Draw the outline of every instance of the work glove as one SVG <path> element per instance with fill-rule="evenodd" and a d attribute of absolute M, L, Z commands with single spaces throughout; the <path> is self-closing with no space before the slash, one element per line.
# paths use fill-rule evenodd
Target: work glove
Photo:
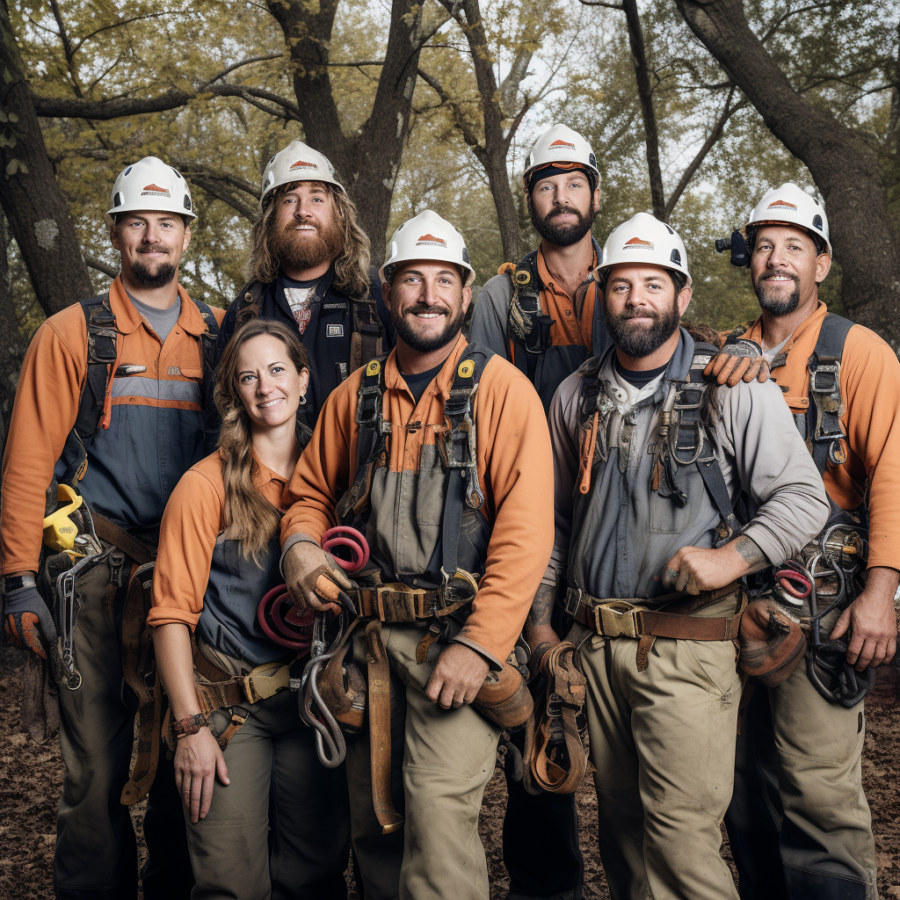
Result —
<path fill-rule="evenodd" d="M 726 343 L 712 359 L 704 371 L 704 375 L 715 377 L 719 385 L 735 386 L 742 380 L 747 383 L 757 380 L 762 383 L 768 380 L 770 373 L 769 365 L 763 356 L 761 347 L 754 341 L 747 339 L 739 339 L 733 343 Z"/>
<path fill-rule="evenodd" d="M 35 586 L 25 586 L 7 593 L 5 606 L 4 623 L 7 640 L 14 646 L 31 651 L 42 659 L 47 659 L 47 649 L 56 646 L 58 636 L 52 614 Z"/>
<path fill-rule="evenodd" d="M 292 602 L 300 608 L 309 608 L 319 611 L 330 610 L 337 613 L 342 607 L 352 614 L 356 614 L 351 601 L 345 592 L 356 587 L 331 555 L 312 542 L 300 540 L 290 548 L 283 560 L 283 571 Z"/>

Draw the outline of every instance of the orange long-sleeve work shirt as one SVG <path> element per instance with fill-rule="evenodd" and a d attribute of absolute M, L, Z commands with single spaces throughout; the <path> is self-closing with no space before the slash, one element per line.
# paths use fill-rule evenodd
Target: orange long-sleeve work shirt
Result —
<path fill-rule="evenodd" d="M 484 574 L 469 617 L 458 639 L 502 661 L 512 648 L 521 630 L 553 546 L 553 475 L 549 433 L 540 400 L 525 376 L 497 355 L 486 363 L 477 391 L 475 407 L 478 476 L 486 499 L 484 513 L 492 527 Z M 357 398 L 363 370 L 359 370 L 333 392 L 323 408 L 311 442 L 300 459 L 288 488 L 296 499 L 282 521 L 282 545 L 298 534 L 320 541 L 324 532 L 336 523 L 335 508 L 355 473 L 358 433 L 356 422 Z M 385 460 L 391 474 L 418 473 L 423 452 L 434 446 L 436 435 L 444 432 L 443 408 L 453 382 L 455 370 L 467 344 L 461 335 L 447 360 L 416 405 L 399 369 L 394 351 L 386 361 L 383 415 L 392 424 Z M 406 522 L 394 529 L 395 534 L 417 528 L 416 522 Z M 397 557 L 406 551 L 394 545 L 389 550 Z M 398 490 L 396 514 L 401 514 Z"/>
<path fill-rule="evenodd" d="M 152 606 L 147 620 L 150 626 L 179 623 L 195 628 L 202 612 L 216 542 L 225 529 L 225 490 L 222 472 L 222 460 L 218 451 L 199 462 L 184 474 L 172 494 L 162 519 L 158 558 L 154 573 Z M 290 499 L 286 491 L 286 479 L 257 461 L 253 476 L 253 486 L 277 509 L 285 509 Z"/>
<path fill-rule="evenodd" d="M 828 464 L 823 480 L 828 494 L 842 509 L 853 510 L 864 501 L 868 484 L 869 543 L 868 567 L 883 566 L 900 570 L 900 386 L 900 362 L 887 343 L 870 330 L 855 324 L 847 335 L 841 361 L 840 388 L 845 410 L 841 420 L 849 451 L 847 461 L 841 465 Z M 814 350 L 828 308 L 821 301 L 815 312 L 800 325 L 782 349 L 787 355 L 787 365 L 773 370 L 772 376 L 783 390 L 786 402 L 794 413 L 806 413 L 809 407 L 809 380 L 808 361 Z M 763 329 L 760 317 L 743 336 L 762 344 Z"/>
<path fill-rule="evenodd" d="M 119 332 L 115 369 L 124 363 L 146 367 L 146 372 L 109 380 L 103 418 L 88 453 L 88 470 L 79 486 L 90 508 L 126 527 L 158 524 L 167 499 L 181 475 L 202 456 L 202 356 L 199 336 L 208 330 L 199 310 L 179 284 L 182 311 L 163 345 L 129 299 L 119 276 L 110 287 L 110 304 Z M 87 331 L 83 311 L 77 303 L 48 318 L 37 331 L 26 354 L 19 380 L 3 463 L 2 502 L 0 509 L 0 554 L 3 574 L 37 570 L 39 560 L 46 492 L 67 439 L 75 423 L 88 370 Z M 214 310 L 219 322 L 225 311 Z"/>

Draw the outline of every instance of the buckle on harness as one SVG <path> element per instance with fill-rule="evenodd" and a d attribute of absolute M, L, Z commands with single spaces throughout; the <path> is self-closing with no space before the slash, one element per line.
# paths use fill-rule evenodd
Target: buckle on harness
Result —
<path fill-rule="evenodd" d="M 451 575 L 442 566 L 441 570 L 442 583 L 439 589 L 439 595 L 444 606 L 471 601 L 477 593 L 478 586 L 474 576 L 464 570 L 458 569 Z"/>
<path fill-rule="evenodd" d="M 581 600 L 583 593 L 582 589 L 576 588 L 569 588 L 566 593 L 565 600 L 563 604 L 563 608 L 566 614 L 572 617 L 575 617 L 581 604 Z"/>
<path fill-rule="evenodd" d="M 625 637 L 636 639 L 640 637 L 637 625 L 636 617 L 637 609 L 625 601 L 614 600 L 607 603 L 597 605 L 594 609 L 596 628 L 598 633 L 610 638 Z"/>

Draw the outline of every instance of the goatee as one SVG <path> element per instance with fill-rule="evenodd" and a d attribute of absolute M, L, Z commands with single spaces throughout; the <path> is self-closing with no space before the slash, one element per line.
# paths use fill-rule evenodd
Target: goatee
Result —
<path fill-rule="evenodd" d="M 168 263 L 161 263 L 154 273 L 145 265 L 139 261 L 135 261 L 131 267 L 132 274 L 139 283 L 145 287 L 154 288 L 162 287 L 170 283 L 174 278 L 177 271 L 176 267 Z"/>
<path fill-rule="evenodd" d="M 768 278 L 761 278 L 754 287 L 761 308 L 776 317 L 788 315 L 796 310 L 800 302 L 799 278 L 781 272 L 777 277 L 790 277 L 794 284 L 794 290 L 786 300 L 778 300 L 768 295 L 766 291 L 766 283 L 772 276 Z"/>

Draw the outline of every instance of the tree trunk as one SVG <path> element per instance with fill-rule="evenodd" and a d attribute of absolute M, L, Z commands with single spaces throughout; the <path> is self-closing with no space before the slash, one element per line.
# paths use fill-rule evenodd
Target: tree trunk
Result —
<path fill-rule="evenodd" d="M 655 217 L 664 222 L 668 221 L 668 211 L 665 196 L 660 162 L 658 129 L 654 106 L 644 39 L 637 6 L 637 0 L 623 0 L 638 94 L 645 128 L 645 146 L 653 212 Z"/>
<path fill-rule="evenodd" d="M 4 327 L 0 328 L 0 460 L 3 456 L 10 418 L 15 397 L 18 376 L 27 346 L 19 328 L 15 305 L 12 298 L 8 257 L 10 241 L 5 217 L 0 213 L 0 322 L 4 323 Z"/>
<path fill-rule="evenodd" d="M 92 288 L 87 268 L 82 259 L 79 244 L 65 199 L 60 190 L 48 156 L 26 78 L 24 66 L 11 26 L 7 0 L 0 0 L 0 123 L 0 202 L 26 266 L 40 306 L 48 316 L 91 294 Z"/>
<path fill-rule="evenodd" d="M 782 71 L 749 27 L 741 0 L 675 0 L 688 25 L 758 110 L 767 126 L 789 151 L 806 163 L 825 201 L 835 254 L 843 269 L 842 298 L 847 316 L 879 333 L 896 350 L 900 345 L 900 253 L 888 210 L 887 193 L 877 155 L 864 140 L 823 107 L 817 106 L 795 91 Z"/>
<path fill-rule="evenodd" d="M 301 0 L 268 0 L 268 8 L 281 27 L 295 67 L 294 86 L 299 113 L 307 142 L 328 157 L 358 208 L 361 226 L 371 240 L 373 263 L 378 264 L 383 260 L 392 197 L 410 119 L 422 38 L 422 15 L 424 4 L 409 0 L 394 0 L 385 57 L 371 114 L 356 136 L 348 138 L 343 132 L 329 74 L 329 50 L 335 17 L 340 0 L 321 0 L 317 5 Z"/>

